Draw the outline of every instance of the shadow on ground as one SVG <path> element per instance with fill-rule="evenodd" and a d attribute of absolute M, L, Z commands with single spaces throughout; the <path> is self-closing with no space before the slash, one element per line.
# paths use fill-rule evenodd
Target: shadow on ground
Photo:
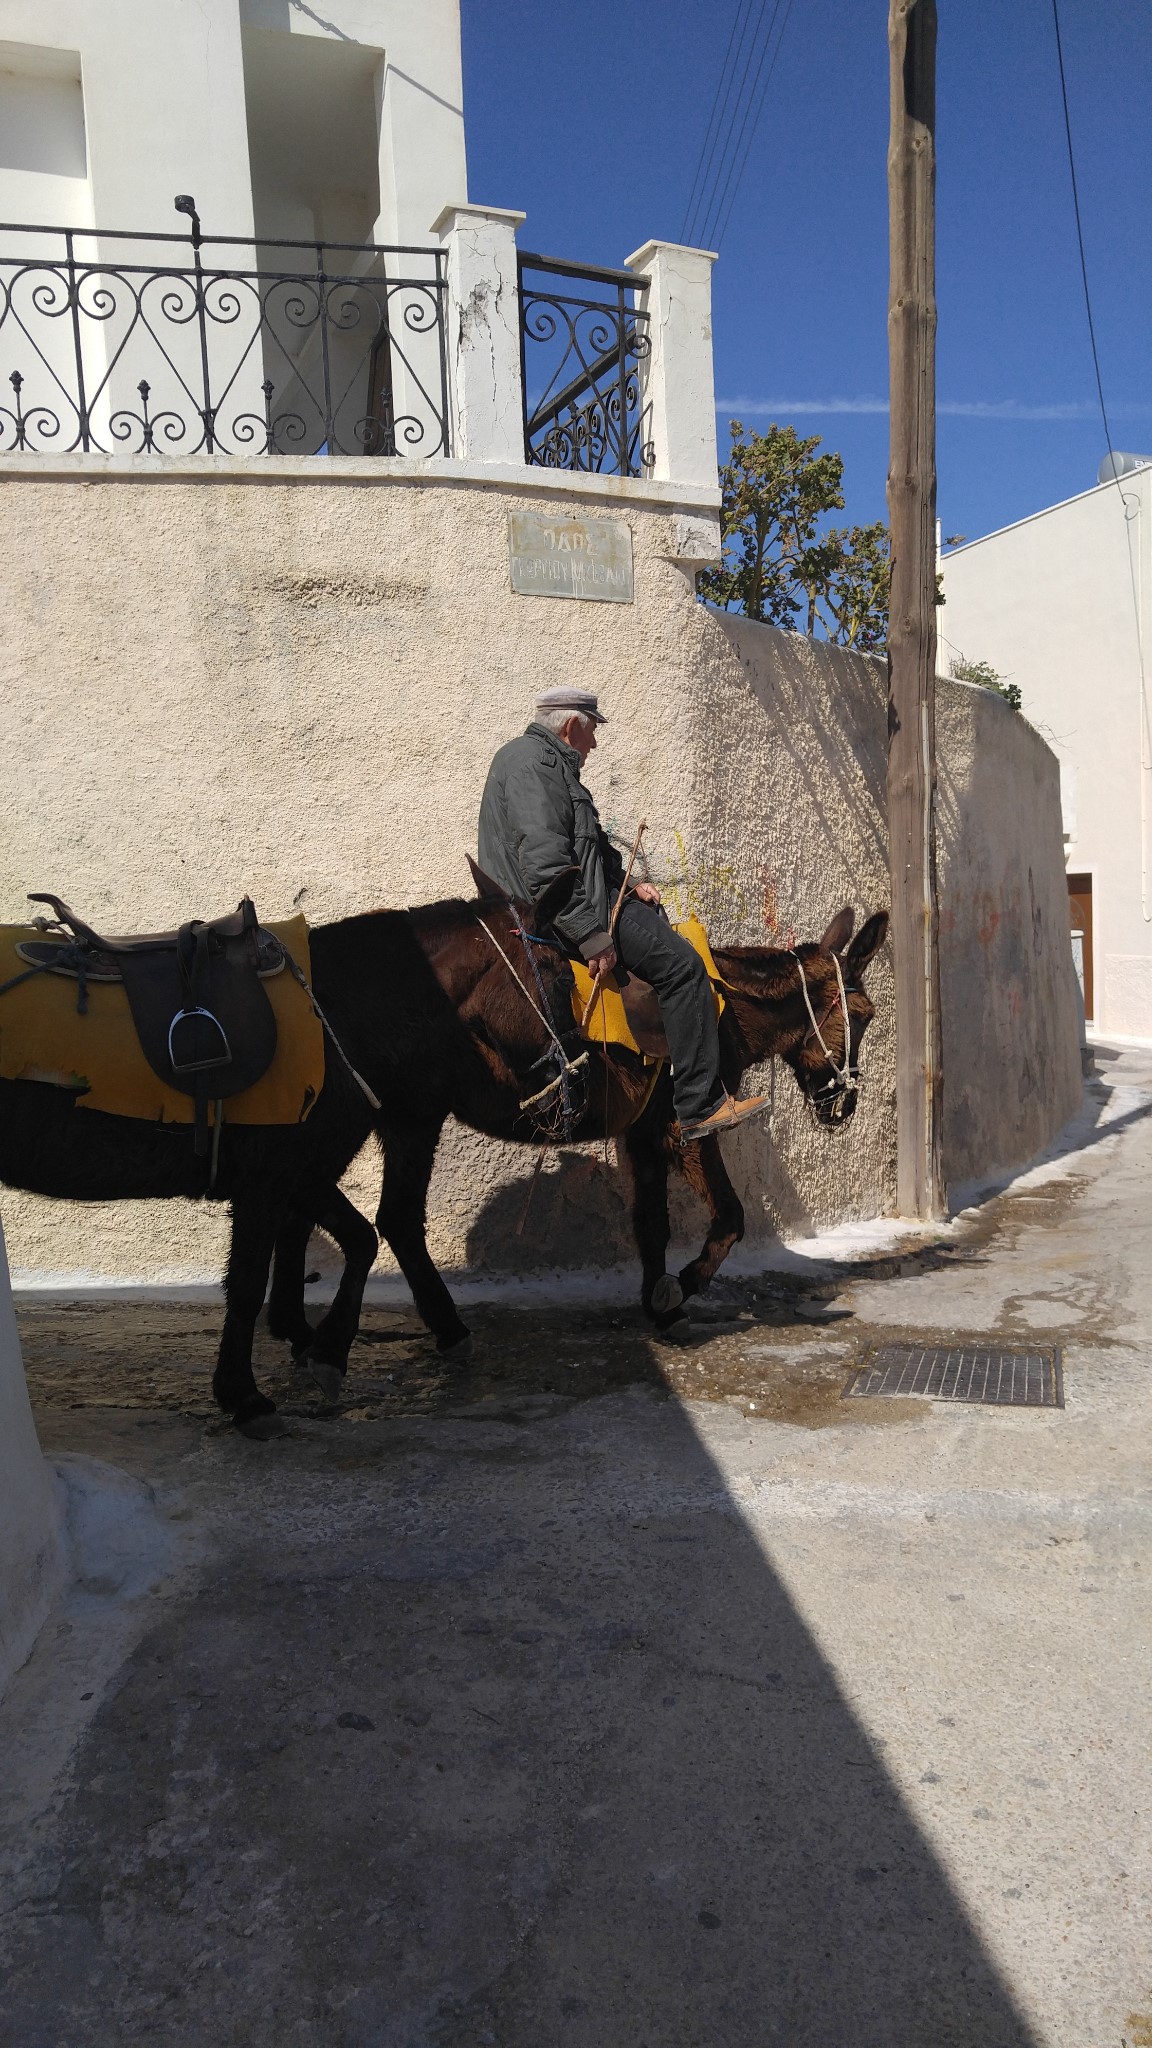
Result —
<path fill-rule="evenodd" d="M 135 1355 L 137 1405 L 97 1408 L 84 1390 L 84 1328 L 54 1378 L 46 1330 L 25 1320 L 46 1448 L 97 1457 L 148 1480 L 162 1516 L 192 1518 L 208 1544 L 207 1561 L 142 1608 L 136 1642 L 36 1821 L 8 1834 L 7 1984 L 0 2038 L 22 2048 L 119 2042 L 343 2048 L 1001 2048 L 1033 2042 L 945 1874 L 680 1402 L 666 1388 L 674 1364 L 625 1319 L 590 1313 L 581 1329 L 521 1312 L 489 1323 L 482 1376 L 448 1389 L 417 1355 L 405 1414 L 295 1419 L 289 1439 L 259 1446 L 210 1428 L 166 1397 L 164 1354 L 198 1354 L 202 1396 L 211 1335 L 155 1304 Z M 50 1627 L 3 1711 L 51 1716 L 57 1639 Z M 776 1296 L 708 1342 L 782 1341 L 794 1325 L 796 1301 Z M 795 1327 L 801 1369 L 827 1372 L 826 1332 Z M 379 1315 L 364 1371 L 410 1350 Z"/>
<path fill-rule="evenodd" d="M 1050 1955 L 1058 2010 L 1069 1956 L 1050 1912 L 1057 1866 L 1101 1900 L 1099 1865 L 1083 1864 L 1081 1752 L 1100 1748 L 1096 1680 L 1128 1659 L 1130 1617 L 1097 1639 L 1075 1617 L 1099 1583 L 1079 1585 L 1080 1524 L 1034 1502 L 1012 1549 L 1001 1519 L 886 1505 L 839 1520 L 837 1474 L 884 1475 L 875 1438 L 920 1404 L 839 1401 L 849 1371 L 883 1311 L 869 1282 L 939 1276 L 932 1305 L 1001 1316 L 1021 1285 L 1066 1310 L 1084 1360 L 1132 1335 L 1114 1309 L 1131 1280 L 1079 1272 L 1073 1252 L 1099 1265 L 1115 1228 L 1111 1207 L 1075 1224 L 1088 1168 L 989 1200 L 941 1242 L 906 1246 L 895 1256 L 722 1284 L 683 1347 L 656 1342 L 633 1311 L 594 1305 L 468 1308 L 479 1338 L 475 1366 L 451 1377 L 401 1313 L 373 1307 L 354 1352 L 342 1412 L 326 1418 L 278 1345 L 260 1337 L 257 1370 L 292 1421 L 286 1439 L 256 1446 L 218 1425 L 208 1394 L 219 1312 L 189 1303 L 24 1303 L 21 1333 L 44 1446 L 86 1477 L 92 1534 L 77 1583 L 0 1710 L 5 1985 L 0 2040 L 14 2048 L 281 2048 L 1037 2048 L 900 1784 L 942 1789 L 931 1812 L 1011 1954 Z M 1037 1705 L 1028 1631 L 1045 1599 L 1083 1651 L 1031 1749 L 1016 1740 Z M 1071 1739 L 1069 1826 L 1042 1834 L 1033 1753 Z M 965 1569 L 988 1594 L 970 1656 L 941 1608 Z M 1098 1092 L 1067 1151 L 1090 1147 L 1148 1111 Z M 845 1685 L 860 1685 L 875 1717 L 880 1673 L 890 1671 L 898 1753 L 871 1739 Z M 855 1648 L 842 1683 L 788 1589 L 792 1583 Z M 1020 1846 L 985 1848 L 975 1780 L 997 1783 Z M 1000 1286 L 968 1289 L 944 1268 L 988 1261 Z M 980 1455 L 1000 1445 L 998 1500 L 1013 1469 L 1000 1416 Z M 149 1559 L 184 1543 L 185 1563 L 149 1586 Z M 1014 1252 L 1039 1219 L 1048 1235 L 1030 1263 Z M 135 1517 L 100 1516 L 101 1487 Z M 821 1444 L 765 1419 L 833 1432 Z M 892 1469 L 915 1478 L 914 1440 Z"/>

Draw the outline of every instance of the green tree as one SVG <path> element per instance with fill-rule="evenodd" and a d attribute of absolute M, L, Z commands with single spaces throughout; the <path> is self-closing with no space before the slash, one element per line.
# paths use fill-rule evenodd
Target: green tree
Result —
<path fill-rule="evenodd" d="M 725 608 L 740 610 L 749 618 L 827 638 L 862 651 L 882 650 L 886 642 L 890 575 L 887 532 L 882 522 L 862 527 L 831 528 L 824 523 L 831 512 L 843 509 L 843 463 L 839 453 L 820 452 L 821 436 L 801 437 L 793 427 L 771 424 L 765 433 L 746 435 L 742 422 L 733 420 L 729 458 L 721 469 L 723 565 L 700 578 L 701 595 Z"/>
<path fill-rule="evenodd" d="M 953 679 L 963 680 L 992 690 L 1002 696 L 1011 709 L 1018 712 L 1022 710 L 1022 693 L 1018 686 L 1000 675 L 988 662 L 969 659 L 958 651 L 950 660 L 949 673 Z"/>
<path fill-rule="evenodd" d="M 889 614 L 891 567 L 888 529 L 882 521 L 868 525 L 836 530 L 828 536 L 839 548 L 838 564 L 823 606 L 834 624 L 828 638 L 862 652 L 883 652 L 886 648 Z"/>

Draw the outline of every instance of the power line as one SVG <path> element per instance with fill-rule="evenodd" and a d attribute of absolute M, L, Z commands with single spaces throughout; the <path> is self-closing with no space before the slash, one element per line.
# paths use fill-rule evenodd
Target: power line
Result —
<path fill-rule="evenodd" d="M 776 0 L 765 31 L 769 0 L 762 0 L 752 22 L 753 0 L 742 0 L 736 14 L 694 179 L 682 231 L 684 240 L 712 246 L 721 223 L 726 226 L 759 119 L 779 47 L 773 52 L 773 39 L 783 0 Z"/>
<path fill-rule="evenodd" d="M 686 242 L 694 226 L 697 198 L 697 187 L 706 179 L 720 134 L 723 119 L 717 120 L 722 98 L 726 99 L 730 87 L 729 70 L 743 15 L 745 24 L 755 0 L 740 0 L 734 16 L 722 68 L 687 202 L 681 234 L 682 241 Z M 703 199 L 703 185 L 698 198 Z"/>
<path fill-rule="evenodd" d="M 752 73 L 768 0 L 759 0 L 759 9 L 752 24 L 752 10 L 756 0 L 749 0 L 740 33 L 739 44 L 731 69 L 707 174 L 703 178 L 691 229 L 692 238 L 699 240 L 707 233 L 707 223 L 713 208 L 717 187 L 726 174 L 732 133 L 741 112 L 749 78 Z M 716 153 L 715 143 L 719 143 L 719 156 Z"/>
<path fill-rule="evenodd" d="M 1065 132 L 1084 300 L 1099 404 L 1109 455 L 1114 460 L 1114 451 L 1105 401 L 1090 292 L 1070 118 L 1058 4 L 1058 0 L 1052 0 L 1052 7 L 1062 100 Z"/>
<path fill-rule="evenodd" d="M 705 216 L 703 232 L 711 240 L 731 182 L 733 168 L 742 145 L 752 107 L 756 100 L 762 74 L 781 2 L 776 0 L 766 36 L 756 58 L 756 52 L 761 28 L 767 8 L 767 0 L 763 0 L 754 35 L 752 51 L 725 147 L 725 159 L 719 167 Z M 740 121 L 738 134 L 736 130 L 737 117 Z"/>
<path fill-rule="evenodd" d="M 787 0 L 775 48 L 753 113 L 750 99 L 748 112 L 751 116 L 750 127 L 746 115 L 747 139 L 733 180 L 730 172 L 731 196 L 725 209 L 724 201 L 727 196 L 727 186 L 721 199 L 711 234 L 717 250 L 721 247 L 736 200 L 779 55 L 793 0 Z M 781 0 L 777 1 L 760 65 L 762 71 L 781 5 Z M 744 133 L 742 128 L 737 150 Z"/>

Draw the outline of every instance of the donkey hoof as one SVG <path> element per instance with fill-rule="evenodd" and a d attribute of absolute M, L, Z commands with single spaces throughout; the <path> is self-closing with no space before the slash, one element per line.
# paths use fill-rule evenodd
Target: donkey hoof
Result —
<path fill-rule="evenodd" d="M 682 1306 L 684 1297 L 681 1285 L 677 1277 L 665 1273 L 658 1279 L 653 1288 L 651 1298 L 651 1309 L 654 1315 L 661 1317 L 671 1313 Z"/>
<path fill-rule="evenodd" d="M 659 1327 L 656 1333 L 658 1342 L 680 1345 L 688 1343 L 694 1334 L 694 1325 L 688 1317 L 683 1315 L 674 1315 L 671 1321 Z"/>
<path fill-rule="evenodd" d="M 287 1424 L 278 1413 L 253 1414 L 245 1418 L 238 1415 L 235 1419 L 235 1426 L 238 1432 L 249 1440 L 263 1442 L 272 1440 L 288 1434 Z"/>
<path fill-rule="evenodd" d="M 344 1376 L 338 1366 L 303 1353 L 298 1361 L 307 1371 L 327 1402 L 334 1405 L 338 1402 L 343 1389 Z"/>
<path fill-rule="evenodd" d="M 449 1342 L 437 1341 L 437 1355 L 443 1362 L 452 1366 L 464 1365 L 471 1359 L 473 1344 L 471 1333 L 467 1332 L 462 1336 Z"/>

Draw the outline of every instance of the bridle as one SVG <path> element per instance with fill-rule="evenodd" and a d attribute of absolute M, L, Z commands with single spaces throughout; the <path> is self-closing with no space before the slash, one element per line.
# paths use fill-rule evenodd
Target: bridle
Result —
<path fill-rule="evenodd" d="M 805 1089 L 805 1097 L 814 1114 L 819 1114 L 821 1105 L 835 1123 L 844 1121 L 849 1097 L 857 1095 L 859 1088 L 859 1067 L 851 1058 L 851 1026 L 847 998 L 852 989 L 845 983 L 838 956 L 831 954 L 837 981 L 837 994 L 818 1020 L 814 1011 L 802 962 L 798 952 L 792 951 L 799 973 L 803 998 L 811 1025 L 803 1040 L 801 1050 L 814 1038 L 823 1052 L 831 1071 L 828 1079 L 819 1086 Z M 843 1025 L 843 1050 L 839 1063 L 825 1040 L 822 1028 L 837 1007 L 841 1010 Z"/>
<path fill-rule="evenodd" d="M 532 1064 L 534 1069 L 551 1063 L 558 1070 L 540 1090 L 521 1099 L 519 1106 L 522 1111 L 531 1111 L 537 1124 L 543 1125 L 548 1121 L 550 1108 L 559 1107 L 561 1134 L 566 1140 L 582 1116 L 586 1105 L 574 1106 L 571 1076 L 587 1065 L 589 1054 L 587 1048 L 574 1059 L 569 1057 L 564 1040 L 557 1027 L 533 949 L 533 945 L 545 945 L 560 952 L 553 942 L 527 931 L 519 921 L 513 923 L 510 935 L 521 940 L 536 988 L 535 997 L 491 929 L 476 911 L 476 920 L 539 1020 L 551 1042 L 545 1053 Z M 552 1099 L 559 1095 L 558 1106 Z"/>

